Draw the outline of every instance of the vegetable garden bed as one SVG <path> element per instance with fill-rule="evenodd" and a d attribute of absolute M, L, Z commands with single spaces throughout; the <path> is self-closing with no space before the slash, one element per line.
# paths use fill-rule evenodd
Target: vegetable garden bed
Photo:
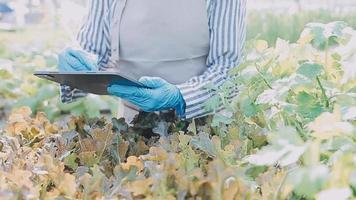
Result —
<path fill-rule="evenodd" d="M 207 102 L 206 107 L 213 111 L 223 103 L 227 111 L 233 113 L 232 117 L 219 114 L 189 122 L 181 122 L 170 113 L 158 115 L 153 113 L 142 113 L 136 117 L 131 126 L 125 123 L 123 119 L 108 119 L 87 117 L 71 117 L 65 120 L 56 120 L 52 123 L 43 113 L 32 114 L 30 107 L 22 107 L 15 109 L 9 117 L 0 136 L 0 196 L 4 199 L 77 199 L 239 199 L 327 199 L 334 196 L 338 199 L 356 198 L 356 81 L 355 77 L 356 53 L 356 31 L 340 21 L 328 24 L 308 24 L 297 43 L 290 43 L 279 39 L 273 48 L 269 47 L 266 41 L 254 41 L 255 47 L 248 54 L 243 64 L 230 73 L 237 78 L 227 82 L 220 88 L 211 88 L 217 94 Z M 239 89 L 239 94 L 231 101 L 226 101 L 231 89 Z M 51 105 L 41 103 L 44 108 Z M 1 75 L 7 74 L 4 70 Z"/>

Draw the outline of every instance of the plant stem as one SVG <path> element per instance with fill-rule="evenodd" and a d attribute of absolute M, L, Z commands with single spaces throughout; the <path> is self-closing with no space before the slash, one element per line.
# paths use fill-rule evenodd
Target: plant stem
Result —
<path fill-rule="evenodd" d="M 323 86 L 322 85 L 319 77 L 316 78 L 319 86 L 322 92 L 323 97 L 326 109 L 327 108 L 329 108 L 330 104 L 330 103 L 326 94 L 326 92 Z"/>
<path fill-rule="evenodd" d="M 329 47 L 329 42 L 327 39 L 325 47 L 325 66 L 326 70 L 325 68 L 326 74 L 328 70 L 327 71 L 328 65 L 328 61 Z"/>
<path fill-rule="evenodd" d="M 105 142 L 104 147 L 101 153 L 100 152 L 100 156 L 98 158 L 98 162 L 100 162 L 100 160 L 101 160 L 104 153 L 107 147 L 107 145 L 109 137 L 109 133 L 108 132 L 105 140 Z"/>
<path fill-rule="evenodd" d="M 277 189 L 277 192 L 275 194 L 274 198 L 272 199 L 277 200 L 281 199 L 281 195 L 283 187 L 287 179 L 287 177 L 288 173 L 286 173 L 283 178 Z"/>
<path fill-rule="evenodd" d="M 264 82 L 270 89 L 274 89 L 272 87 L 263 75 L 261 71 L 259 69 L 256 63 L 255 65 L 256 69 Z"/>

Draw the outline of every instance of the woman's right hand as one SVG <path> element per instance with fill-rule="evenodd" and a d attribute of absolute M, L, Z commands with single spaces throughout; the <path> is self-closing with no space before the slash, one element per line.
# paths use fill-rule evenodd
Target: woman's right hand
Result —
<path fill-rule="evenodd" d="M 60 55 L 59 53 L 58 61 L 58 65 L 59 71 L 64 72 L 87 71 L 96 71 L 97 69 L 97 65 L 95 62 L 88 58 L 88 56 L 82 51 L 74 50 L 69 48 L 69 49 L 64 50 Z"/>

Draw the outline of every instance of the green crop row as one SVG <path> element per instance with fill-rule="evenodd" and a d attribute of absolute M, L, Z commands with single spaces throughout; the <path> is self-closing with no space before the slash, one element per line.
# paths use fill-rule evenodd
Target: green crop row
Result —
<path fill-rule="evenodd" d="M 283 13 L 276 13 L 272 11 L 263 11 L 265 12 L 251 10 L 248 15 L 248 21 L 247 36 L 248 40 L 255 39 L 260 39 L 268 41 L 269 45 L 275 45 L 277 38 L 281 38 L 287 40 L 291 42 L 295 42 L 298 40 L 300 32 L 304 29 L 305 24 L 313 22 L 327 23 L 333 21 L 342 21 L 346 22 L 350 26 L 356 29 L 356 14 L 351 12 L 345 13 L 335 13 L 329 10 L 307 11 L 303 11 L 296 13 L 290 14 L 282 12 Z"/>

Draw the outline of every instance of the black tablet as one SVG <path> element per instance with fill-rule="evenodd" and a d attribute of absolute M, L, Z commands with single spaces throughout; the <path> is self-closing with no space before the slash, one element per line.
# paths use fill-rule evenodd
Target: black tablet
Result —
<path fill-rule="evenodd" d="M 107 87 L 111 84 L 126 85 L 128 86 L 145 87 L 142 83 L 115 72 L 66 72 L 44 71 L 36 71 L 34 74 L 35 76 L 55 82 L 61 84 L 70 86 L 81 90 L 85 92 L 100 95 L 109 95 L 107 91 Z"/>

